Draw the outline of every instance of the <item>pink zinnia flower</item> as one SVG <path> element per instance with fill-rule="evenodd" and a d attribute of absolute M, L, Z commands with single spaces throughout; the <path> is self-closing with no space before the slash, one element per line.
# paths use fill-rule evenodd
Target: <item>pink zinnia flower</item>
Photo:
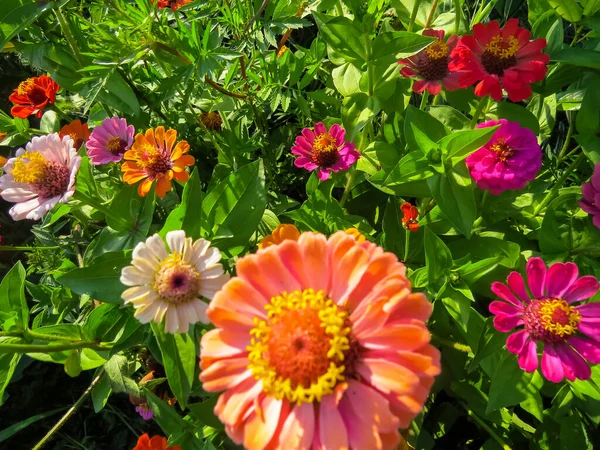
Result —
<path fill-rule="evenodd" d="M 488 121 L 480 124 L 476 128 L 485 128 L 500 125 L 490 140 L 484 146 L 467 157 L 465 162 L 470 171 L 471 177 L 475 180 L 478 187 L 483 190 L 488 190 L 496 196 L 506 190 L 514 190 L 524 188 L 528 181 L 534 180 L 542 164 L 542 152 L 535 135 L 530 129 L 522 127 L 516 122 L 510 122 L 504 119 Z"/>
<path fill-rule="evenodd" d="M 25 219 L 38 220 L 54 207 L 58 203 L 65 203 L 74 195 L 76 176 L 81 162 L 70 136 L 65 136 L 61 139 L 58 133 L 52 133 L 44 136 L 35 137 L 23 148 L 18 149 L 15 157 L 9 159 L 4 167 L 4 174 L 0 179 L 1 196 L 7 201 L 15 203 L 9 212 L 15 221 Z"/>
<path fill-rule="evenodd" d="M 537 341 L 543 345 L 541 367 L 543 375 L 552 382 L 559 382 L 565 377 L 571 381 L 578 379 L 587 380 L 591 375 L 591 370 L 586 360 L 593 364 L 600 364 L 600 303 L 590 303 L 573 306 L 576 302 L 592 297 L 600 287 L 600 284 L 594 276 L 584 276 L 578 279 L 578 267 L 573 263 L 555 263 L 547 270 L 542 258 L 535 257 L 528 260 L 526 268 L 529 293 L 522 277 L 517 271 L 509 274 L 507 281 L 509 286 L 495 281 L 491 287 L 492 291 L 504 301 L 494 301 L 489 305 L 490 313 L 495 314 L 494 325 L 498 331 L 509 332 L 522 324 L 523 328 L 508 337 L 506 344 L 508 351 L 518 356 L 519 367 L 528 372 L 534 372 L 538 366 Z"/>
<path fill-rule="evenodd" d="M 117 117 L 113 117 L 104 119 L 101 125 L 95 128 L 86 144 L 89 158 L 94 165 L 106 164 L 110 162 L 118 162 L 122 159 L 124 154 L 132 145 L 135 131 L 133 125 L 127 125 L 126 119 Z"/>
<path fill-rule="evenodd" d="M 582 193 L 584 198 L 579 203 L 580 206 L 584 211 L 593 216 L 593 222 L 596 227 L 600 228 L 600 163 L 597 163 L 594 169 L 594 171 L 589 183 L 582 184 Z"/>
<path fill-rule="evenodd" d="M 443 84 L 446 89 L 450 91 L 456 90 L 460 87 L 458 83 L 458 74 L 449 71 L 450 54 L 458 42 L 458 35 L 452 35 L 445 44 L 444 40 L 445 30 L 437 30 L 430 29 L 423 31 L 423 35 L 438 38 L 426 48 L 415 55 L 399 61 L 399 64 L 404 65 L 399 72 L 404 76 L 410 78 L 419 78 L 413 85 L 413 92 L 422 93 L 426 88 L 431 95 L 436 95 L 440 93 Z"/>
<path fill-rule="evenodd" d="M 355 144 L 344 141 L 346 132 L 337 124 L 332 125 L 329 131 L 323 123 L 319 122 L 314 126 L 314 131 L 307 128 L 302 129 L 302 136 L 297 137 L 294 145 L 291 150 L 293 154 L 299 156 L 295 161 L 296 167 L 302 167 L 310 171 L 318 169 L 318 176 L 320 180 L 326 180 L 330 177 L 330 172 L 337 172 L 341 170 L 346 170 L 359 159 L 360 155 L 355 149 Z"/>
<path fill-rule="evenodd" d="M 425 324 L 433 308 L 422 293 L 412 293 L 405 266 L 392 254 L 372 243 L 340 230 L 329 238 L 317 233 L 303 233 L 298 240 L 284 240 L 238 260 L 236 264 L 236 276 L 227 282 L 210 303 L 207 315 L 216 328 L 203 335 L 201 342 L 201 379 L 204 391 L 213 392 L 225 391 L 218 400 L 215 411 L 232 440 L 250 450 L 281 449 L 322 449 L 389 450 L 396 449 L 401 439 L 397 429 L 406 427 L 422 409 L 436 375 L 440 373 L 440 352 L 429 343 L 430 334 Z"/>

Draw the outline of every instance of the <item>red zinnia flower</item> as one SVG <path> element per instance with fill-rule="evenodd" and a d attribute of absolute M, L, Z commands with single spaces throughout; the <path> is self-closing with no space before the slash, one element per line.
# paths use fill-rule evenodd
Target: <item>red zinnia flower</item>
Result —
<path fill-rule="evenodd" d="M 15 104 L 11 110 L 11 114 L 15 117 L 26 118 L 35 113 L 38 118 L 42 117 L 43 109 L 49 104 L 53 104 L 55 100 L 57 92 L 61 87 L 53 81 L 50 77 L 43 75 L 44 76 L 30 78 L 20 83 L 19 85 L 9 97 L 9 100 Z"/>
<path fill-rule="evenodd" d="M 172 447 L 168 447 L 168 443 L 167 438 L 157 435 L 150 438 L 146 432 L 144 435 L 140 436 L 136 446 L 133 450 L 181 450 L 180 446 L 176 445 Z"/>
<path fill-rule="evenodd" d="M 70 136 L 73 140 L 75 149 L 77 150 L 88 140 L 90 135 L 87 123 L 82 124 L 80 120 L 76 120 L 62 127 L 61 131 L 59 133 L 59 137 Z"/>
<path fill-rule="evenodd" d="M 192 2 L 194 0 L 158 0 L 157 5 L 158 9 L 163 9 L 169 7 L 174 11 L 176 11 L 181 7 L 187 4 Z"/>
<path fill-rule="evenodd" d="M 405 66 L 399 71 L 403 76 L 411 78 L 420 78 L 413 84 L 413 91 L 419 93 L 427 89 L 430 94 L 435 95 L 441 93 L 442 83 L 446 89 L 452 91 L 456 90 L 460 87 L 458 81 L 458 74 L 453 73 L 449 70 L 450 54 L 457 44 L 458 40 L 458 36 L 452 35 L 445 44 L 443 40 L 445 34 L 444 30 L 437 30 L 430 29 L 423 31 L 423 35 L 438 38 L 426 48 L 415 55 L 400 61 L 398 63 Z"/>
<path fill-rule="evenodd" d="M 404 218 L 402 218 L 402 223 L 404 228 L 414 232 L 418 231 L 419 227 L 418 220 L 417 220 L 419 213 L 417 208 L 408 202 L 404 202 L 401 206 L 401 210 L 404 215 Z"/>
<path fill-rule="evenodd" d="M 532 95 L 531 83 L 541 81 L 545 77 L 550 56 L 541 52 L 546 46 L 546 40 L 542 38 L 530 41 L 531 32 L 518 26 L 518 19 L 514 18 L 508 20 L 505 26 L 501 29 L 498 21 L 492 21 L 485 25 L 480 23 L 473 26 L 473 36 L 463 36 L 451 54 L 450 70 L 459 74 L 460 87 L 467 87 L 477 83 L 474 93 L 482 98 L 488 94 L 496 101 L 502 100 L 502 88 L 506 91 L 510 100 L 514 102 L 523 101 Z"/>

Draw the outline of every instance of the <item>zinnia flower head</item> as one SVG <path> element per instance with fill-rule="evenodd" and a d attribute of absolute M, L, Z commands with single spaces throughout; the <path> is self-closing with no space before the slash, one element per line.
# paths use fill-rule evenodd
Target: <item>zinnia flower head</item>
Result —
<path fill-rule="evenodd" d="M 415 232 L 419 230 L 418 218 L 419 212 L 417 208 L 408 202 L 404 202 L 400 207 L 402 212 L 404 216 L 402 219 L 402 223 L 404 228 L 410 230 L 411 232 Z"/>
<path fill-rule="evenodd" d="M 160 198 L 164 198 L 171 189 L 171 182 L 173 178 L 181 182 L 188 182 L 189 176 L 185 168 L 194 164 L 194 158 L 190 155 L 186 155 L 190 148 L 189 144 L 184 140 L 177 142 L 177 130 L 171 129 L 165 132 L 164 127 L 160 126 L 155 129 L 148 129 L 145 134 L 140 133 L 135 136 L 135 141 L 130 149 L 124 153 L 124 159 L 129 160 L 122 165 L 123 178 L 126 183 L 131 184 L 143 180 L 138 187 L 138 194 L 143 197 L 150 191 L 153 182 L 157 180 L 156 193 Z"/>
<path fill-rule="evenodd" d="M 221 131 L 223 122 L 221 117 L 218 112 L 205 112 L 200 115 L 200 119 L 203 124 L 208 130 Z"/>
<path fill-rule="evenodd" d="M 457 74 L 451 73 L 448 66 L 450 61 L 450 54 L 455 47 L 458 41 L 458 35 L 451 35 L 447 42 L 444 42 L 445 30 L 438 30 L 428 29 L 422 32 L 424 36 L 436 37 L 436 40 L 423 50 L 408 58 L 399 61 L 399 64 L 404 65 L 399 72 L 405 77 L 418 79 L 413 85 L 413 92 L 421 93 L 426 89 L 432 96 L 441 93 L 442 83 L 446 89 L 452 91 L 456 90 L 460 87 L 458 83 Z"/>
<path fill-rule="evenodd" d="M 80 120 L 75 120 L 67 125 L 63 126 L 59 133 L 59 135 L 61 138 L 65 136 L 70 136 L 74 143 L 74 147 L 78 150 L 82 145 L 84 143 L 89 139 L 90 135 L 87 123 L 82 124 Z"/>
<path fill-rule="evenodd" d="M 148 404 L 149 403 L 143 403 L 135 407 L 136 412 L 146 421 L 151 420 L 154 416 L 153 410 L 151 408 Z"/>
<path fill-rule="evenodd" d="M 485 25 L 480 23 L 473 26 L 473 36 L 462 36 L 460 41 L 451 54 L 450 70 L 457 73 L 460 87 L 467 87 L 477 83 L 475 90 L 476 95 L 483 97 L 489 94 L 495 101 L 501 101 L 503 96 L 502 89 L 506 91 L 510 100 L 514 102 L 520 102 L 532 96 L 531 83 L 543 80 L 547 72 L 547 65 L 549 61 L 549 55 L 540 52 L 546 47 L 546 40 L 542 38 L 530 41 L 531 32 L 518 26 L 518 19 L 513 18 L 508 20 L 504 27 L 500 28 L 498 21 L 491 21 Z"/>
<path fill-rule="evenodd" d="M 264 237 L 258 246 L 259 249 L 266 248 L 272 245 L 277 245 L 281 243 L 285 240 L 292 240 L 296 241 L 300 237 L 300 233 L 298 229 L 292 224 L 280 224 L 273 230 L 271 234 Z"/>
<path fill-rule="evenodd" d="M 190 325 L 199 321 L 207 323 L 206 311 L 207 305 L 200 297 L 211 299 L 229 278 L 219 263 L 221 255 L 218 249 L 211 247 L 209 242 L 203 239 L 192 242 L 192 238 L 186 238 L 184 230 L 167 232 L 166 239 L 167 247 L 164 240 L 157 234 L 138 244 L 133 251 L 132 265 L 123 268 L 121 275 L 121 283 L 130 287 L 121 294 L 125 304 L 132 304 L 135 309 L 135 317 L 142 323 L 155 322 L 160 324 L 166 316 L 165 331 L 169 333 L 186 333 Z"/>
<path fill-rule="evenodd" d="M 43 136 L 35 137 L 23 148 L 18 149 L 15 157 L 8 160 L 4 168 L 4 174 L 0 179 L 1 196 L 7 201 L 16 203 L 9 211 L 14 220 L 31 219 L 37 221 L 58 203 L 65 203 L 71 198 L 75 191 L 76 176 L 81 163 L 81 159 L 73 145 L 73 141 L 68 135 L 61 139 L 57 132 Z"/>
<path fill-rule="evenodd" d="M 291 150 L 293 154 L 299 156 L 295 161 L 295 166 L 304 168 L 310 171 L 318 169 L 318 176 L 320 180 L 327 180 L 330 176 L 331 171 L 336 172 L 342 170 L 346 170 L 359 159 L 360 155 L 355 149 L 355 145 L 344 140 L 346 132 L 337 124 L 332 125 L 328 131 L 324 124 L 320 122 L 314 126 L 314 131 L 307 128 L 302 129 L 302 135 L 297 137 L 294 145 Z"/>
<path fill-rule="evenodd" d="M 494 325 L 498 331 L 509 332 L 518 327 L 523 327 L 508 337 L 506 345 L 509 352 L 518 355 L 519 367 L 528 372 L 534 372 L 538 366 L 537 342 L 543 345 L 541 367 L 543 375 L 552 382 L 560 382 L 564 377 L 573 382 L 576 378 L 584 380 L 591 378 L 591 371 L 587 361 L 593 364 L 600 364 L 600 329 L 597 324 L 600 313 L 600 303 L 574 304 L 591 297 L 598 291 L 600 284 L 594 276 L 578 277 L 578 267 L 573 263 L 556 263 L 547 268 L 542 259 L 535 257 L 528 260 L 526 268 L 529 292 L 521 275 L 515 271 L 508 275 L 508 285 L 497 282 L 492 283 L 491 290 L 503 300 L 490 303 L 489 309 L 491 313 L 495 314 Z"/>
<path fill-rule="evenodd" d="M 582 209 L 593 217 L 593 224 L 600 229 L 600 162 L 595 165 L 594 171 L 589 183 L 582 184 L 582 189 L 583 199 L 578 203 Z"/>
<path fill-rule="evenodd" d="M 239 259 L 236 265 L 236 275 L 215 295 L 208 308 L 208 318 L 217 327 L 206 333 L 201 340 L 201 381 L 206 392 L 224 391 L 214 409 L 232 440 L 250 450 L 278 448 L 314 449 L 395 449 L 401 439 L 397 427 L 406 427 L 422 409 L 435 376 L 440 372 L 440 353 L 429 344 L 430 334 L 425 324 L 433 308 L 422 293 L 411 293 L 405 267 L 396 257 L 370 242 L 359 243 L 352 235 L 339 231 L 329 238 L 317 233 L 303 233 L 297 241 L 288 240 Z"/>
<path fill-rule="evenodd" d="M 104 119 L 101 125 L 94 128 L 86 145 L 91 162 L 95 165 L 106 164 L 110 162 L 118 162 L 123 158 L 123 154 L 132 146 L 135 131 L 133 125 L 128 125 L 125 118 L 114 117 Z"/>
<path fill-rule="evenodd" d="M 11 108 L 11 113 L 14 117 L 27 118 L 34 113 L 38 119 L 42 116 L 44 108 L 49 104 L 53 104 L 56 98 L 56 94 L 60 88 L 49 76 L 43 75 L 39 77 L 32 77 L 20 83 L 19 85 L 9 97 L 9 100 L 16 105 Z"/>
<path fill-rule="evenodd" d="M 195 0 L 158 0 L 157 4 L 157 8 L 159 9 L 163 9 L 169 7 L 174 11 L 176 11 L 181 7 Z"/>
<path fill-rule="evenodd" d="M 514 190 L 524 188 L 528 182 L 534 180 L 542 164 L 542 152 L 535 135 L 530 129 L 522 127 L 516 122 L 510 122 L 504 119 L 488 121 L 480 124 L 476 128 L 485 128 L 500 125 L 488 143 L 468 156 L 465 161 L 472 177 L 480 189 L 489 190 L 492 194 L 497 195 L 506 190 Z"/>
<path fill-rule="evenodd" d="M 144 435 L 140 436 L 136 445 L 133 450 L 181 450 L 181 447 L 177 445 L 169 447 L 167 438 L 157 435 L 150 438 L 146 432 Z"/>
<path fill-rule="evenodd" d="M 354 237 L 358 243 L 362 243 L 366 241 L 366 239 L 364 235 L 356 228 L 349 228 L 343 231 L 346 232 L 344 233 L 354 236 Z"/>

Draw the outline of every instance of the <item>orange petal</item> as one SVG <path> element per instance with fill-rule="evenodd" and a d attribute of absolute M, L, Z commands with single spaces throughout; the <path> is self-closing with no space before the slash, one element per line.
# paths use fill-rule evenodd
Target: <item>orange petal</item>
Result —
<path fill-rule="evenodd" d="M 418 349 L 429 342 L 430 338 L 430 333 L 424 324 L 403 324 L 405 325 L 386 326 L 371 334 L 361 339 L 361 343 L 364 347 L 375 350 L 380 349 L 392 349 L 400 351 L 413 351 Z"/>
<path fill-rule="evenodd" d="M 155 130 L 151 128 L 146 131 L 144 136 L 145 140 L 146 141 L 142 143 L 147 143 L 155 147 L 157 147 L 155 137 Z M 137 143 L 137 138 L 136 141 Z"/>
<path fill-rule="evenodd" d="M 432 312 L 432 304 L 427 299 L 423 293 L 411 293 L 411 294 L 403 298 L 397 303 L 393 305 L 389 312 L 389 316 L 388 323 L 394 323 L 408 319 L 406 318 L 416 319 L 424 322 L 428 320 Z"/>
<path fill-rule="evenodd" d="M 241 354 L 247 353 L 246 347 L 249 345 L 250 337 L 247 333 L 234 330 L 213 329 L 209 331 L 202 336 L 201 343 L 202 354 L 203 358 L 227 358 L 235 356 L 237 357 Z"/>
<path fill-rule="evenodd" d="M 299 406 L 295 406 L 287 417 L 279 437 L 279 443 L 281 450 L 308 450 L 312 447 L 315 424 L 314 404 L 310 403 L 304 403 Z"/>
<path fill-rule="evenodd" d="M 246 414 L 256 399 L 262 392 L 262 383 L 256 381 L 254 378 L 250 377 L 231 389 L 223 393 L 219 398 L 215 407 L 214 412 L 225 425 L 232 428 L 242 428 L 243 424 L 242 419 Z M 236 443 L 241 444 L 241 439 Z"/>
<path fill-rule="evenodd" d="M 272 438 L 279 423 L 281 414 L 285 412 L 284 403 L 288 404 L 289 402 L 276 399 L 270 396 L 265 396 L 260 405 L 262 415 L 257 411 L 250 416 L 247 420 L 244 430 L 244 447 L 248 450 L 263 450 Z"/>
<path fill-rule="evenodd" d="M 362 276 L 361 281 L 348 296 L 348 308 L 351 310 L 355 309 L 374 290 L 375 286 L 394 272 L 404 275 L 404 271 L 403 266 L 399 263 L 397 258 L 394 254 L 386 252 L 372 259 Z"/>
<path fill-rule="evenodd" d="M 162 177 L 158 179 L 156 190 L 157 195 L 161 198 L 164 198 L 166 195 L 171 189 L 171 182 L 168 177 Z"/>
<path fill-rule="evenodd" d="M 177 131 L 174 129 L 170 129 L 165 133 L 165 138 L 166 150 L 170 153 L 176 141 L 177 137 Z"/>
<path fill-rule="evenodd" d="M 363 274 L 367 270 L 369 258 L 368 252 L 360 247 L 352 237 L 346 235 L 353 244 L 343 255 L 337 255 L 332 258 L 331 263 L 331 271 L 336 275 L 332 277 L 332 282 L 329 295 L 331 299 L 339 304 L 343 301 L 347 299 L 348 295 L 359 283 Z"/>
<path fill-rule="evenodd" d="M 173 177 L 178 181 L 182 183 L 184 183 L 188 181 L 190 177 L 189 173 L 185 171 L 180 172 L 174 171 L 173 173 Z"/>
<path fill-rule="evenodd" d="M 188 152 L 190 148 L 189 144 L 185 140 L 181 140 L 175 147 L 171 155 L 171 160 L 175 160 L 179 159 L 182 155 Z"/>
<path fill-rule="evenodd" d="M 319 413 L 319 436 L 322 447 L 328 450 L 348 450 L 348 437 L 346 428 L 344 422 L 338 409 L 333 395 L 327 395 L 321 401 Z"/>
<path fill-rule="evenodd" d="M 356 363 L 355 369 L 370 385 L 377 386 L 378 390 L 384 393 L 401 394 L 408 394 L 414 391 L 419 382 L 419 377 L 409 370 L 401 366 L 382 359 L 364 359 Z"/>
<path fill-rule="evenodd" d="M 254 317 L 258 317 L 263 320 L 267 318 L 265 307 L 270 299 L 266 298 L 249 283 L 238 277 L 234 277 L 227 282 L 215 295 L 209 306 L 208 313 L 209 318 L 212 322 L 211 308 L 222 308 L 240 316 L 239 319 L 252 324 Z"/>
<path fill-rule="evenodd" d="M 385 432 L 392 432 L 398 428 L 398 421 L 393 415 L 390 410 L 388 401 L 376 389 L 355 380 L 348 379 L 348 388 L 344 397 L 348 401 L 350 406 L 359 417 L 363 418 L 367 422 L 373 421 L 379 430 Z"/>
<path fill-rule="evenodd" d="M 310 287 L 316 290 L 323 290 L 327 293 L 329 286 L 330 274 L 330 270 L 328 266 L 327 249 L 327 243 L 326 238 L 322 235 L 308 232 L 301 235 L 298 241 L 301 247 L 305 267 L 310 268 L 306 273 Z"/>
<path fill-rule="evenodd" d="M 280 244 L 277 249 L 277 252 L 282 263 L 293 277 L 297 279 L 300 284 L 302 290 L 310 287 L 307 279 L 306 272 L 312 270 L 305 266 L 302 256 L 302 252 L 299 244 L 292 240 L 287 240 Z M 267 241 L 270 236 L 263 240 L 263 242 Z"/>
<path fill-rule="evenodd" d="M 155 135 L 156 147 L 161 149 L 165 149 L 165 131 L 164 127 L 160 126 L 155 129 Z"/>
<path fill-rule="evenodd" d="M 147 179 L 138 185 L 138 194 L 140 197 L 144 197 L 147 195 L 151 188 L 153 182 L 151 180 Z"/>
<path fill-rule="evenodd" d="M 200 379 L 203 384 L 203 389 L 210 392 L 218 392 L 232 388 L 247 378 L 252 377 L 251 372 L 248 368 L 248 357 L 242 357 L 240 358 L 233 358 L 220 360 L 216 361 L 208 367 L 203 370 L 200 375 Z"/>
<path fill-rule="evenodd" d="M 128 171 L 123 174 L 123 181 L 127 183 L 128 184 L 134 184 L 139 181 L 145 178 L 147 178 L 147 174 L 143 171 L 139 171 L 131 170 L 133 171 Z"/>
<path fill-rule="evenodd" d="M 272 246 L 264 250 L 259 254 L 249 255 L 239 260 L 236 265 L 237 276 L 253 286 L 255 290 L 261 293 L 265 298 L 269 299 L 280 294 L 284 291 L 290 292 L 302 288 L 299 284 L 285 268 L 281 262 L 276 252 L 276 246 Z"/>

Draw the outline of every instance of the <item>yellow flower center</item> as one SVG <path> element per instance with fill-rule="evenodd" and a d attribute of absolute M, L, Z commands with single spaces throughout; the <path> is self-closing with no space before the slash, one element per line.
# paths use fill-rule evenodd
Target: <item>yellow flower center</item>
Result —
<path fill-rule="evenodd" d="M 30 78 L 20 83 L 17 89 L 17 93 L 20 95 L 27 95 L 33 90 L 35 83 L 33 78 Z"/>
<path fill-rule="evenodd" d="M 514 57 L 519 49 L 519 41 L 513 36 L 509 36 L 507 39 L 497 34 L 485 47 L 485 51 L 492 55 L 502 59 L 506 59 Z"/>
<path fill-rule="evenodd" d="M 322 133 L 324 134 L 317 135 L 312 145 L 313 150 L 312 155 L 312 159 L 314 163 L 321 167 L 330 167 L 338 160 L 338 148 L 336 144 L 336 140 L 328 133 Z"/>
<path fill-rule="evenodd" d="M 34 184 L 43 180 L 46 173 L 48 165 L 47 162 L 41 153 L 37 152 L 32 152 L 26 151 L 25 153 L 18 157 L 13 167 L 12 174 L 15 181 L 30 184 Z"/>
<path fill-rule="evenodd" d="M 496 152 L 498 157 L 498 160 L 504 162 L 508 158 L 514 155 L 514 150 L 510 146 L 506 144 L 506 138 L 499 138 L 496 143 L 490 146 L 490 150 Z"/>
<path fill-rule="evenodd" d="M 442 41 L 438 39 L 427 47 L 425 50 L 430 59 L 439 59 L 446 58 L 449 54 L 449 49 L 447 45 Z"/>
<path fill-rule="evenodd" d="M 111 153 L 116 154 L 123 153 L 126 145 L 126 142 L 122 140 L 117 136 L 113 136 L 107 139 L 106 145 L 108 149 Z"/>
<path fill-rule="evenodd" d="M 167 302 L 175 304 L 181 304 L 195 299 L 199 297 L 199 293 L 201 281 L 200 274 L 193 265 L 183 259 L 183 254 L 175 252 L 162 261 L 155 275 L 153 283 L 153 288 L 157 294 Z"/>
<path fill-rule="evenodd" d="M 541 319 L 541 323 L 544 328 L 555 335 L 562 337 L 574 334 L 578 330 L 578 325 L 581 320 L 581 315 L 576 309 L 568 304 L 565 300 L 559 299 L 546 300 L 541 302 L 538 312 Z"/>
<path fill-rule="evenodd" d="M 345 373 L 352 363 L 352 354 L 351 328 L 347 312 L 339 307 L 321 291 L 315 292 L 312 288 L 274 296 L 266 307 L 268 320 L 254 319 L 255 327 L 250 331 L 251 343 L 247 348 L 250 362 L 248 366 L 256 380 L 262 380 L 264 392 L 278 399 L 285 399 L 297 405 L 321 401 L 323 396 L 333 393 L 336 386 L 345 379 Z"/>
<path fill-rule="evenodd" d="M 161 151 L 153 145 L 147 142 L 140 145 L 136 143 L 132 148 L 137 165 L 141 168 L 145 169 L 150 178 L 153 179 L 166 174 L 173 167 L 173 163 L 170 158 L 169 154 Z"/>

